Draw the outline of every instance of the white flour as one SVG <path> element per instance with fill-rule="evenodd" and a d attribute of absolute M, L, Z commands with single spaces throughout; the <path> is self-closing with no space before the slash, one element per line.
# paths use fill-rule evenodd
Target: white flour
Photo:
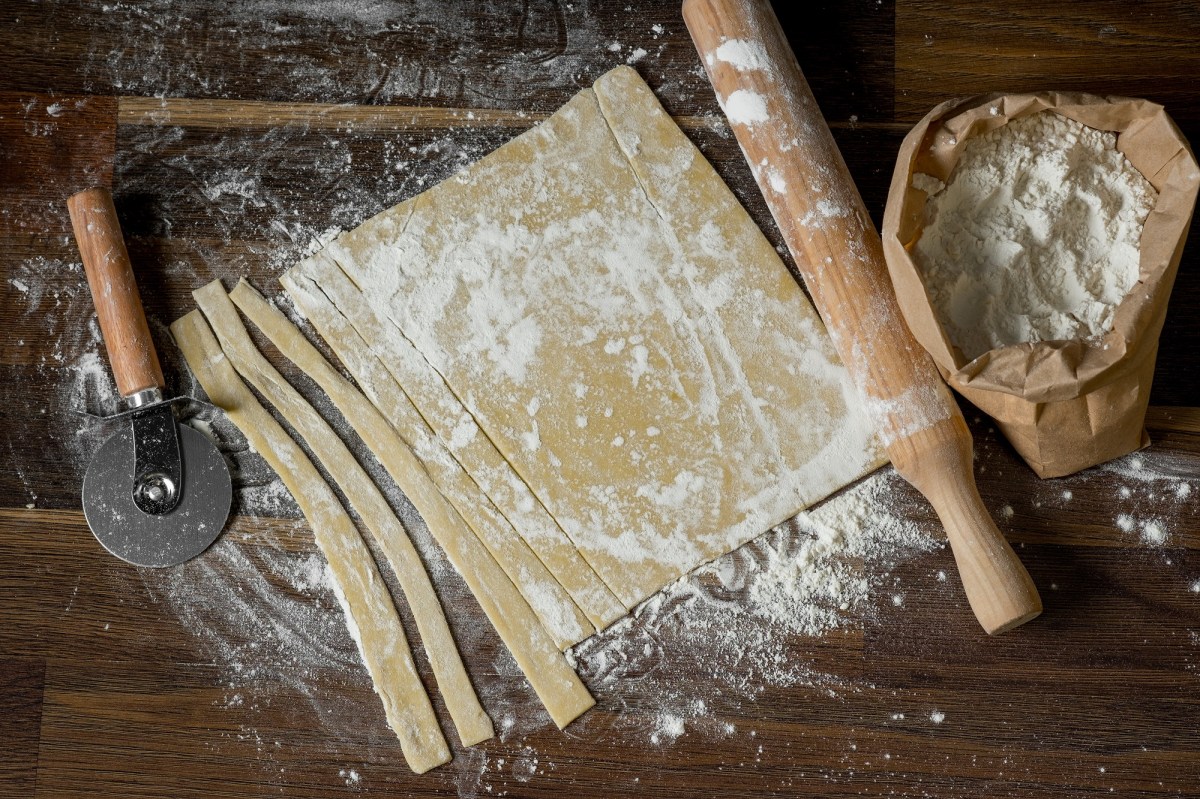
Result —
<path fill-rule="evenodd" d="M 590 689 L 615 716 L 587 714 L 570 729 L 580 740 L 605 733 L 609 725 L 655 748 L 668 748 L 687 735 L 719 740 L 755 735 L 755 729 L 730 722 L 728 708 L 746 706 L 738 715 L 756 716 L 753 704 L 772 687 L 810 685 L 836 696 L 860 690 L 853 668 L 843 675 L 814 662 L 812 642 L 863 626 L 878 605 L 905 589 L 891 573 L 897 563 L 944 545 L 913 521 L 902 479 L 887 468 L 805 514 L 669 586 L 611 629 L 577 646 L 571 654 Z M 361 741 L 362 701 L 370 685 L 320 554 L 313 550 L 302 521 L 262 520 L 250 530 L 231 530 L 205 555 L 172 570 L 140 570 L 146 588 L 176 614 L 217 668 L 224 695 L 218 702 L 237 723 L 226 736 L 256 743 L 264 774 L 275 780 L 276 753 L 292 743 L 258 724 L 263 710 L 277 701 L 293 702 L 296 724 L 319 724 L 332 741 L 355 741 L 365 763 L 392 757 L 395 741 L 377 719 L 378 734 Z M 527 743 L 551 725 L 508 653 L 500 651 L 489 665 L 474 674 L 474 684 L 495 724 L 499 741 L 518 747 L 519 757 L 492 757 L 483 747 L 463 751 L 440 773 L 466 798 L 500 792 L 505 784 L 531 782 L 555 767 L 547 755 Z M 451 575 L 418 518 L 405 507 L 399 512 L 445 595 L 452 624 L 467 595 L 465 586 Z M 470 665 L 480 667 L 476 654 L 490 647 L 491 633 L 474 624 L 455 624 L 460 647 Z M 358 766 L 339 775 L 351 788 L 368 778 Z M 702 681 L 681 678 L 685 663 L 701 662 Z M 640 703 L 652 695 L 654 711 L 648 720 Z M 604 724 L 603 730 L 588 730 L 594 720 Z"/>
<path fill-rule="evenodd" d="M 732 64 L 739 71 L 761 71 L 770 69 L 771 65 L 770 59 L 762 43 L 754 40 L 742 40 L 734 39 L 725 41 L 711 54 L 706 59 L 710 65 L 714 63 L 714 59 Z"/>
<path fill-rule="evenodd" d="M 925 175 L 914 176 L 914 186 L 930 194 L 924 231 L 916 246 L 915 259 L 948 335 L 970 360 L 993 348 L 1019 343 L 1100 336 L 1111 327 L 1115 308 L 1138 278 L 1141 230 L 1157 196 L 1155 190 L 1115 147 L 1116 137 L 1047 111 L 1022 118 L 970 140 L 944 189 Z"/>
<path fill-rule="evenodd" d="M 1091 474 L 1115 475 L 1126 481 L 1117 488 L 1116 497 L 1121 500 L 1120 511 L 1113 519 L 1114 526 L 1127 539 L 1135 535 L 1141 544 L 1156 550 L 1172 546 L 1172 520 L 1177 520 L 1189 511 L 1194 516 L 1197 511 L 1196 504 L 1191 501 L 1192 484 L 1195 480 L 1195 467 L 1191 458 L 1184 454 L 1167 451 L 1145 450 L 1108 462 L 1093 472 L 1087 472 L 1080 476 L 1085 479 Z"/>
<path fill-rule="evenodd" d="M 643 687 L 648 683 L 658 700 L 656 721 L 650 729 L 637 729 L 652 744 L 667 744 L 688 730 L 723 738 L 732 732 L 731 726 L 711 714 L 711 706 L 734 696 L 751 702 L 772 686 L 813 685 L 834 689 L 847 679 L 814 667 L 800 638 L 818 638 L 841 629 L 860 627 L 871 614 L 873 590 L 894 593 L 898 587 L 888 575 L 896 563 L 944 545 L 905 517 L 903 480 L 888 468 L 739 549 L 677 581 L 639 606 L 630 616 L 571 650 L 581 675 L 597 695 L 621 703 L 621 682 L 635 677 Z M 695 657 L 702 680 L 680 683 L 677 669 L 658 666 L 672 656 Z"/>
<path fill-rule="evenodd" d="M 769 116 L 764 97 L 757 93 L 749 90 L 739 89 L 731 93 L 724 101 L 723 108 L 731 124 L 750 125 L 768 120 Z"/>

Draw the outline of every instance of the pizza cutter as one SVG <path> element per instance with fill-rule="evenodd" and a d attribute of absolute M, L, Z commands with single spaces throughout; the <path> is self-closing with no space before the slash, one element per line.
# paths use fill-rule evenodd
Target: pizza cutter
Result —
<path fill-rule="evenodd" d="M 134 565 L 159 567 L 179 564 L 203 552 L 219 535 L 228 517 L 233 492 L 227 464 L 213 442 L 201 433 L 177 421 L 176 412 L 181 400 L 164 398 L 165 383 L 145 316 L 111 196 L 105 188 L 90 188 L 70 197 L 67 203 L 112 370 L 126 410 L 103 420 L 119 428 L 95 453 L 85 474 L 82 495 L 85 517 L 94 536 L 107 551 Z"/>

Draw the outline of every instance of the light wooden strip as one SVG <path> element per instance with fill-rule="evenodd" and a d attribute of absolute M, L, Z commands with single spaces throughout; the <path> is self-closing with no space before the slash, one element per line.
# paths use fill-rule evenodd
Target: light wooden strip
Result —
<path fill-rule="evenodd" d="M 435 130 L 454 128 L 529 128 L 549 117 L 551 112 L 474 108 L 454 108 L 434 106 L 366 106 L 360 105 L 213 99 L 167 98 L 125 96 L 118 98 L 118 124 L 133 126 L 177 126 L 196 129 L 268 128 L 289 125 L 318 129 L 352 132 Z M 723 115 L 674 115 L 673 120 L 684 130 L 708 130 L 728 134 L 729 128 Z M 833 129 L 874 129 L 906 131 L 912 126 L 905 122 L 830 122 Z"/>
<path fill-rule="evenodd" d="M 1200 433 L 1200 408 L 1183 406 L 1151 406 L 1147 412 L 1145 424 L 1148 430 L 1162 432 L 1173 432 Z"/>
<path fill-rule="evenodd" d="M 439 107 L 386 106 L 177 98 L 120 97 L 118 101 L 118 125 L 179 126 L 196 129 L 256 128 L 297 125 L 320 129 L 368 131 L 412 130 L 475 127 L 529 127 L 546 118 L 548 113 L 486 109 L 462 109 Z"/>

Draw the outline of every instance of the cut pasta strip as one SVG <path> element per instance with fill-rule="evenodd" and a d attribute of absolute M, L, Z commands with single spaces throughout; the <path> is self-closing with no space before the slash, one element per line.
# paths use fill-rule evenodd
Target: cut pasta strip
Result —
<path fill-rule="evenodd" d="M 467 584 L 558 727 L 563 728 L 595 703 L 528 603 L 484 544 L 472 533 L 455 506 L 439 493 L 427 474 L 419 489 L 408 495 L 425 519 L 428 527 Z M 352 326 L 316 285 L 302 274 L 293 271 L 283 275 L 282 282 L 299 309 L 337 353 L 348 370 L 385 417 L 407 433 L 421 432 L 417 424 L 422 419 L 380 360 L 376 358 Z M 387 450 L 408 449 L 399 435 L 390 444 L 380 439 L 378 455 L 391 472 L 393 468 L 383 457 Z M 401 468 L 392 473 L 399 483 Z"/>
<path fill-rule="evenodd" d="M 305 453 L 258 401 L 240 379 L 201 314 L 195 310 L 171 325 L 172 334 L 190 367 L 214 405 L 222 409 L 281 478 L 303 512 L 326 559 L 349 625 L 382 703 L 389 726 L 397 733 L 408 766 L 418 774 L 449 761 L 452 757 L 416 668 L 396 609 L 366 545 L 355 526 Z"/>
<path fill-rule="evenodd" d="M 370 528 L 398 578 L 412 611 L 443 697 L 464 746 L 471 746 L 493 737 L 494 730 L 473 689 L 431 581 L 410 538 L 367 475 L 348 452 L 331 430 L 325 431 L 314 425 L 313 435 L 327 440 L 323 446 L 332 458 L 348 468 L 347 481 L 358 496 L 350 500 Z M 329 394 L 332 401 L 373 451 L 377 449 L 373 442 L 385 440 L 390 427 L 369 402 L 335 371 L 321 355 L 286 318 L 243 280 L 230 295 L 237 306 L 264 332 L 281 353 L 312 378 Z M 399 483 L 408 496 L 411 479 Z M 408 471 L 421 468 L 414 458 Z M 247 339 L 237 349 L 244 349 Z M 399 458 L 399 450 L 391 458 Z"/>

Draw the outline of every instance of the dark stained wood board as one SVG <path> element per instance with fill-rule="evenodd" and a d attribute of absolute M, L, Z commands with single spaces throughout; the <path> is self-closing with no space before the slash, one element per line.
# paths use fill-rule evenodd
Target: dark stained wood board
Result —
<path fill-rule="evenodd" d="M 759 683 L 760 693 L 709 697 L 708 719 L 664 746 L 649 743 L 665 685 L 680 693 L 702 680 L 705 654 L 660 635 L 653 670 L 593 685 L 600 705 L 563 734 L 553 730 L 457 576 L 438 572 L 437 585 L 501 736 L 422 778 L 408 774 L 335 609 L 321 593 L 248 581 L 234 554 L 292 575 L 314 555 L 311 537 L 284 500 L 275 519 L 236 516 L 222 551 L 191 567 L 218 591 L 247 597 L 235 619 L 186 615 L 212 609 L 190 591 L 202 581 L 134 570 L 99 551 L 78 512 L 78 485 L 98 431 L 84 433 L 66 406 L 95 406 L 108 395 L 70 371 L 97 346 L 87 324 L 89 302 L 61 200 L 86 183 L 111 179 L 166 369 L 178 390 L 190 388 L 163 327 L 192 306 L 188 292 L 204 281 L 244 276 L 274 295 L 274 277 L 327 227 L 345 228 L 443 178 L 550 113 L 602 72 L 644 48 L 636 66 L 775 242 L 777 235 L 704 80 L 674 2 L 349 3 L 335 8 L 312 2 L 150 2 L 7 2 L 0 9 L 0 51 L 8 56 L 0 87 L 0 287 L 3 468 L 0 475 L 0 788 L 2 796 L 324 796 L 345 794 L 558 796 L 564 793 L 664 796 L 1200 796 L 1200 592 L 1198 492 L 1176 502 L 1154 481 L 1103 468 L 1047 483 L 1035 479 L 983 418 L 975 421 L 980 488 L 990 509 L 1014 508 L 1002 526 L 1017 544 L 1047 603 L 1046 616 L 1014 634 L 991 640 L 979 634 L 955 583 L 936 579 L 954 564 L 944 548 L 894 566 L 882 584 L 901 586 L 902 607 L 880 590 L 860 625 L 819 639 L 787 640 L 788 655 L 838 679 L 835 685 Z M 896 149 L 907 128 L 941 98 L 982 91 L 1054 88 L 1140 95 L 1164 103 L 1191 141 L 1200 141 L 1200 12 L 1193 3 L 871 2 L 814 3 L 788 32 L 874 216 L 881 214 Z M 1165 327 L 1148 424 L 1155 444 L 1142 456 L 1150 473 L 1200 479 L 1200 245 L 1194 224 Z M 264 598 L 286 599 L 286 612 L 313 614 L 319 656 L 303 662 L 267 655 L 278 613 Z M 1172 535 L 1166 548 L 1149 548 L 1114 524 L 1125 513 L 1160 515 Z M 251 454 L 231 452 L 242 487 L 264 482 Z M 913 494 L 904 505 L 914 522 L 933 532 L 934 520 Z"/>

